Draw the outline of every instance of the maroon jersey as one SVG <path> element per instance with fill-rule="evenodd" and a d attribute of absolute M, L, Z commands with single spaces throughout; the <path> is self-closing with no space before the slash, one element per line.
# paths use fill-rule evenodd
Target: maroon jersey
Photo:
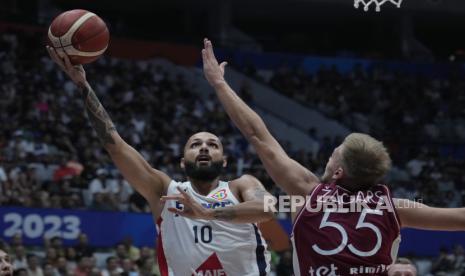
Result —
<path fill-rule="evenodd" d="M 296 276 L 301 275 L 319 276 L 330 275 L 386 275 L 387 266 L 395 261 L 400 241 L 400 224 L 394 209 L 389 189 L 383 185 L 376 185 L 370 190 L 353 193 L 335 184 L 319 184 L 307 198 L 306 204 L 297 216 L 293 227 L 291 239 L 294 247 L 294 272 Z"/>

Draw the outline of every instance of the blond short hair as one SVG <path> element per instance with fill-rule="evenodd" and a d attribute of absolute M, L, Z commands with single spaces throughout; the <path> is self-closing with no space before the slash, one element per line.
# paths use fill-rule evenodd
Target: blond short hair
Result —
<path fill-rule="evenodd" d="M 342 149 L 341 158 L 342 166 L 349 182 L 353 185 L 354 188 L 368 188 L 376 184 L 380 179 L 384 177 L 391 167 L 391 159 L 387 150 L 383 143 L 368 135 L 360 133 L 352 133 L 345 138 Z"/>

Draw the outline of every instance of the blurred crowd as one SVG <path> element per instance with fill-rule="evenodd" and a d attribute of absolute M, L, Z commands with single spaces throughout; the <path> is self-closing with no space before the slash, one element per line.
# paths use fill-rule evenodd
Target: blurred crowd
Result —
<path fill-rule="evenodd" d="M 45 49 L 28 47 L 43 42 L 37 35 L 5 33 L 0 36 L 0 119 L 2 123 L 0 129 L 0 206 L 8 205 L 45 208 L 60 208 L 149 212 L 146 202 L 120 175 L 105 152 L 86 118 L 80 93 L 73 84 L 46 55 Z M 395 166 L 388 177 L 394 196 L 420 200 L 436 206 L 459 207 L 465 202 L 465 159 L 452 150 L 448 153 L 441 144 L 454 144 L 465 139 L 465 97 L 463 93 L 465 82 L 453 77 L 449 79 L 431 79 L 400 75 L 378 68 L 369 74 L 358 67 L 346 77 L 333 68 L 320 70 L 316 75 L 309 75 L 297 70 L 281 67 L 269 80 L 269 84 L 287 96 L 312 107 L 356 130 L 370 133 L 386 142 L 393 155 Z M 86 68 L 88 79 L 124 139 L 141 153 L 150 164 L 178 180 L 185 179 L 179 166 L 184 144 L 190 135 L 199 131 L 210 131 L 221 137 L 229 162 L 223 177 L 230 179 L 247 172 L 257 176 L 270 192 L 277 195 L 281 192 L 268 177 L 253 150 L 234 127 L 214 97 L 203 99 L 194 94 L 181 75 L 170 74 L 156 62 L 119 60 L 106 57 Z M 27 273 L 18 275 L 81 275 L 80 270 L 97 271 L 95 275 L 111 275 L 115 269 L 122 275 L 156 275 L 156 266 L 151 249 L 133 247 L 130 242 L 121 244 L 98 266 L 92 250 L 85 243 L 85 237 L 81 237 L 83 245 L 64 248 L 58 238 L 45 242 L 45 255 L 27 253 L 22 243 L 13 241 L 9 248 L 18 269 Z M 287 141 L 281 141 L 287 152 L 301 164 L 321 174 L 332 150 L 342 141 L 343 137 L 319 137 L 315 130 L 308 131 L 321 145 L 316 153 L 293 148 Z M 449 274 L 450 267 L 463 267 L 463 249 L 441 255 L 432 267 Z M 282 271 L 291 271 L 291 255 L 286 251 L 273 259 L 277 275 L 289 275 Z M 244 86 L 239 93 L 253 103 L 253 93 Z"/>
<path fill-rule="evenodd" d="M 23 244 L 21 235 L 17 234 L 11 240 L 10 244 L 0 241 L 0 250 L 7 252 L 10 256 L 11 262 L 14 268 L 14 275 L 23 276 L 90 276 L 94 275 L 103 276 L 111 276 L 115 275 L 122 276 L 149 276 L 160 275 L 156 257 L 154 250 L 148 247 L 137 248 L 132 244 L 132 240 L 128 238 L 117 244 L 114 248 L 97 250 L 89 245 L 86 234 L 80 234 L 77 243 L 73 246 L 64 246 L 63 241 L 57 237 L 44 240 L 43 247 L 38 248 L 32 247 L 27 247 Z"/>
<path fill-rule="evenodd" d="M 368 70 L 357 64 L 349 73 L 344 74 L 338 71 L 336 66 L 328 67 L 321 67 L 315 74 L 308 74 L 303 70 L 283 66 L 275 70 L 265 81 L 285 95 L 299 102 L 317 109 L 328 116 L 337 120 L 354 130 L 370 133 L 386 140 L 401 140 L 403 144 L 421 143 L 421 144 L 437 142 L 446 143 L 452 143 L 465 140 L 465 111 L 463 107 L 465 103 L 463 70 L 458 67 L 450 72 L 446 77 L 433 77 L 422 74 L 407 73 L 399 70 L 388 69 L 381 62 Z"/>
<path fill-rule="evenodd" d="M 402 73 L 387 69 L 380 63 L 366 71 L 361 65 L 357 65 L 347 74 L 340 73 L 335 66 L 328 68 L 322 67 L 314 74 L 308 74 L 302 69 L 283 66 L 273 71 L 265 70 L 257 70 L 251 66 L 243 68 L 246 73 L 269 85 L 282 94 L 304 105 L 317 110 L 349 127 L 353 131 L 368 133 L 382 140 L 388 147 L 394 162 L 394 167 L 387 180 L 395 196 L 419 200 L 436 206 L 459 207 L 465 200 L 465 174 L 462 169 L 465 165 L 465 105 L 463 70 L 454 70 L 446 77 L 430 77 L 420 74 Z M 341 142 L 342 137 L 319 137 L 315 130 L 310 129 L 308 134 L 320 142 L 320 152 L 324 151 L 323 157 Z"/>
<path fill-rule="evenodd" d="M 0 65 L 4 73 L 0 76 L 2 96 L 0 103 L 0 119 L 5 122 L 0 129 L 0 205 L 18 205 L 31 207 L 78 208 L 147 212 L 148 208 L 145 202 L 120 175 L 105 152 L 86 118 L 80 93 L 73 84 L 46 55 L 45 49 L 30 51 L 27 45 L 40 45 L 39 39 L 35 36 L 4 34 L 1 39 Z M 121 136 L 142 154 L 151 165 L 165 172 L 176 180 L 185 178 L 179 166 L 184 144 L 189 136 L 199 131 L 210 131 L 221 137 L 230 164 L 224 175 L 228 180 L 244 172 L 255 172 L 271 190 L 272 185 L 244 138 L 235 130 L 213 97 L 205 101 L 190 91 L 181 76 L 168 74 L 162 67 L 153 62 L 139 62 L 102 58 L 96 63 L 86 68 L 88 79 L 116 125 Z"/>
<path fill-rule="evenodd" d="M 9 244 L 0 239 L 0 249 L 7 253 L 14 270 L 13 276 L 94 276 L 160 276 L 160 272 L 155 250 L 148 247 L 137 247 L 133 245 L 132 239 L 128 237 L 119 243 L 113 248 L 95 248 L 89 245 L 87 236 L 81 233 L 73 246 L 64 245 L 62 239 L 57 237 L 45 240 L 42 247 L 28 247 L 23 244 L 21 235 L 17 234 L 13 236 Z M 465 276 L 465 249 L 458 244 L 453 249 L 441 248 L 439 256 L 432 258 L 409 256 L 409 258 L 400 258 L 394 263 L 399 264 L 410 264 L 417 274 L 388 274 L 392 275 L 414 275 L 437 276 Z M 270 276 L 292 276 L 292 251 L 285 251 L 279 253 L 271 252 L 271 271 Z"/>

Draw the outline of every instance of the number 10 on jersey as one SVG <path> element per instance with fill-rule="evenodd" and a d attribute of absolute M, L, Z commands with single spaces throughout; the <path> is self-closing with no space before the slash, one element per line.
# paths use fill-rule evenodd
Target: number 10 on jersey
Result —
<path fill-rule="evenodd" d="M 195 243 L 200 243 L 198 242 L 206 243 L 210 243 L 212 240 L 212 230 L 211 226 L 207 225 L 202 225 L 204 226 L 193 226 L 194 237 Z"/>

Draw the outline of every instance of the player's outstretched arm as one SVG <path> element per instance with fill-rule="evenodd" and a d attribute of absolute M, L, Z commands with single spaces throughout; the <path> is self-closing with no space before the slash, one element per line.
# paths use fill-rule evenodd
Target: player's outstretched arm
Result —
<path fill-rule="evenodd" d="M 253 145 L 257 152 L 268 173 L 277 185 L 284 189 L 290 195 L 297 195 L 306 196 L 318 184 L 319 180 L 316 176 L 297 162 L 289 157 L 269 131 L 263 121 L 256 112 L 255 112 L 243 102 L 227 83 L 224 78 L 224 73 L 226 62 L 219 64 L 214 55 L 211 41 L 205 38 L 202 53 L 204 74 L 207 80 L 214 89 L 219 99 L 230 118 L 249 142 Z"/>
<path fill-rule="evenodd" d="M 465 231 L 465 208 L 439 208 L 431 207 L 421 203 L 415 202 L 405 199 L 399 199 L 393 199 L 402 227 L 413 228 L 428 230 L 455 231 Z"/>
<path fill-rule="evenodd" d="M 52 48 L 47 46 L 47 50 L 51 57 L 72 80 L 80 88 L 85 105 L 88 117 L 101 142 L 124 177 L 140 194 L 146 198 L 150 205 L 158 206 L 159 199 L 165 192 L 170 180 L 168 176 L 162 172 L 154 169 L 148 164 L 138 152 L 124 141 L 118 133 L 111 119 L 89 84 L 86 79 L 85 72 L 81 65 L 73 66 L 70 62 L 69 58 L 64 54 L 60 55 Z"/>
<path fill-rule="evenodd" d="M 185 209 L 181 210 L 174 208 L 167 208 L 170 212 L 193 219 L 218 220 L 234 223 L 253 223 L 266 221 L 274 218 L 274 205 L 277 201 L 272 195 L 268 193 L 261 183 L 254 177 L 249 175 L 245 175 L 240 178 L 235 180 L 233 185 L 237 185 L 238 191 L 241 198 L 242 202 L 236 205 L 221 208 L 209 209 L 205 208 L 197 202 L 187 193 L 178 187 L 179 194 L 162 197 L 162 202 L 169 200 L 173 200 L 178 201 L 183 204 Z"/>

